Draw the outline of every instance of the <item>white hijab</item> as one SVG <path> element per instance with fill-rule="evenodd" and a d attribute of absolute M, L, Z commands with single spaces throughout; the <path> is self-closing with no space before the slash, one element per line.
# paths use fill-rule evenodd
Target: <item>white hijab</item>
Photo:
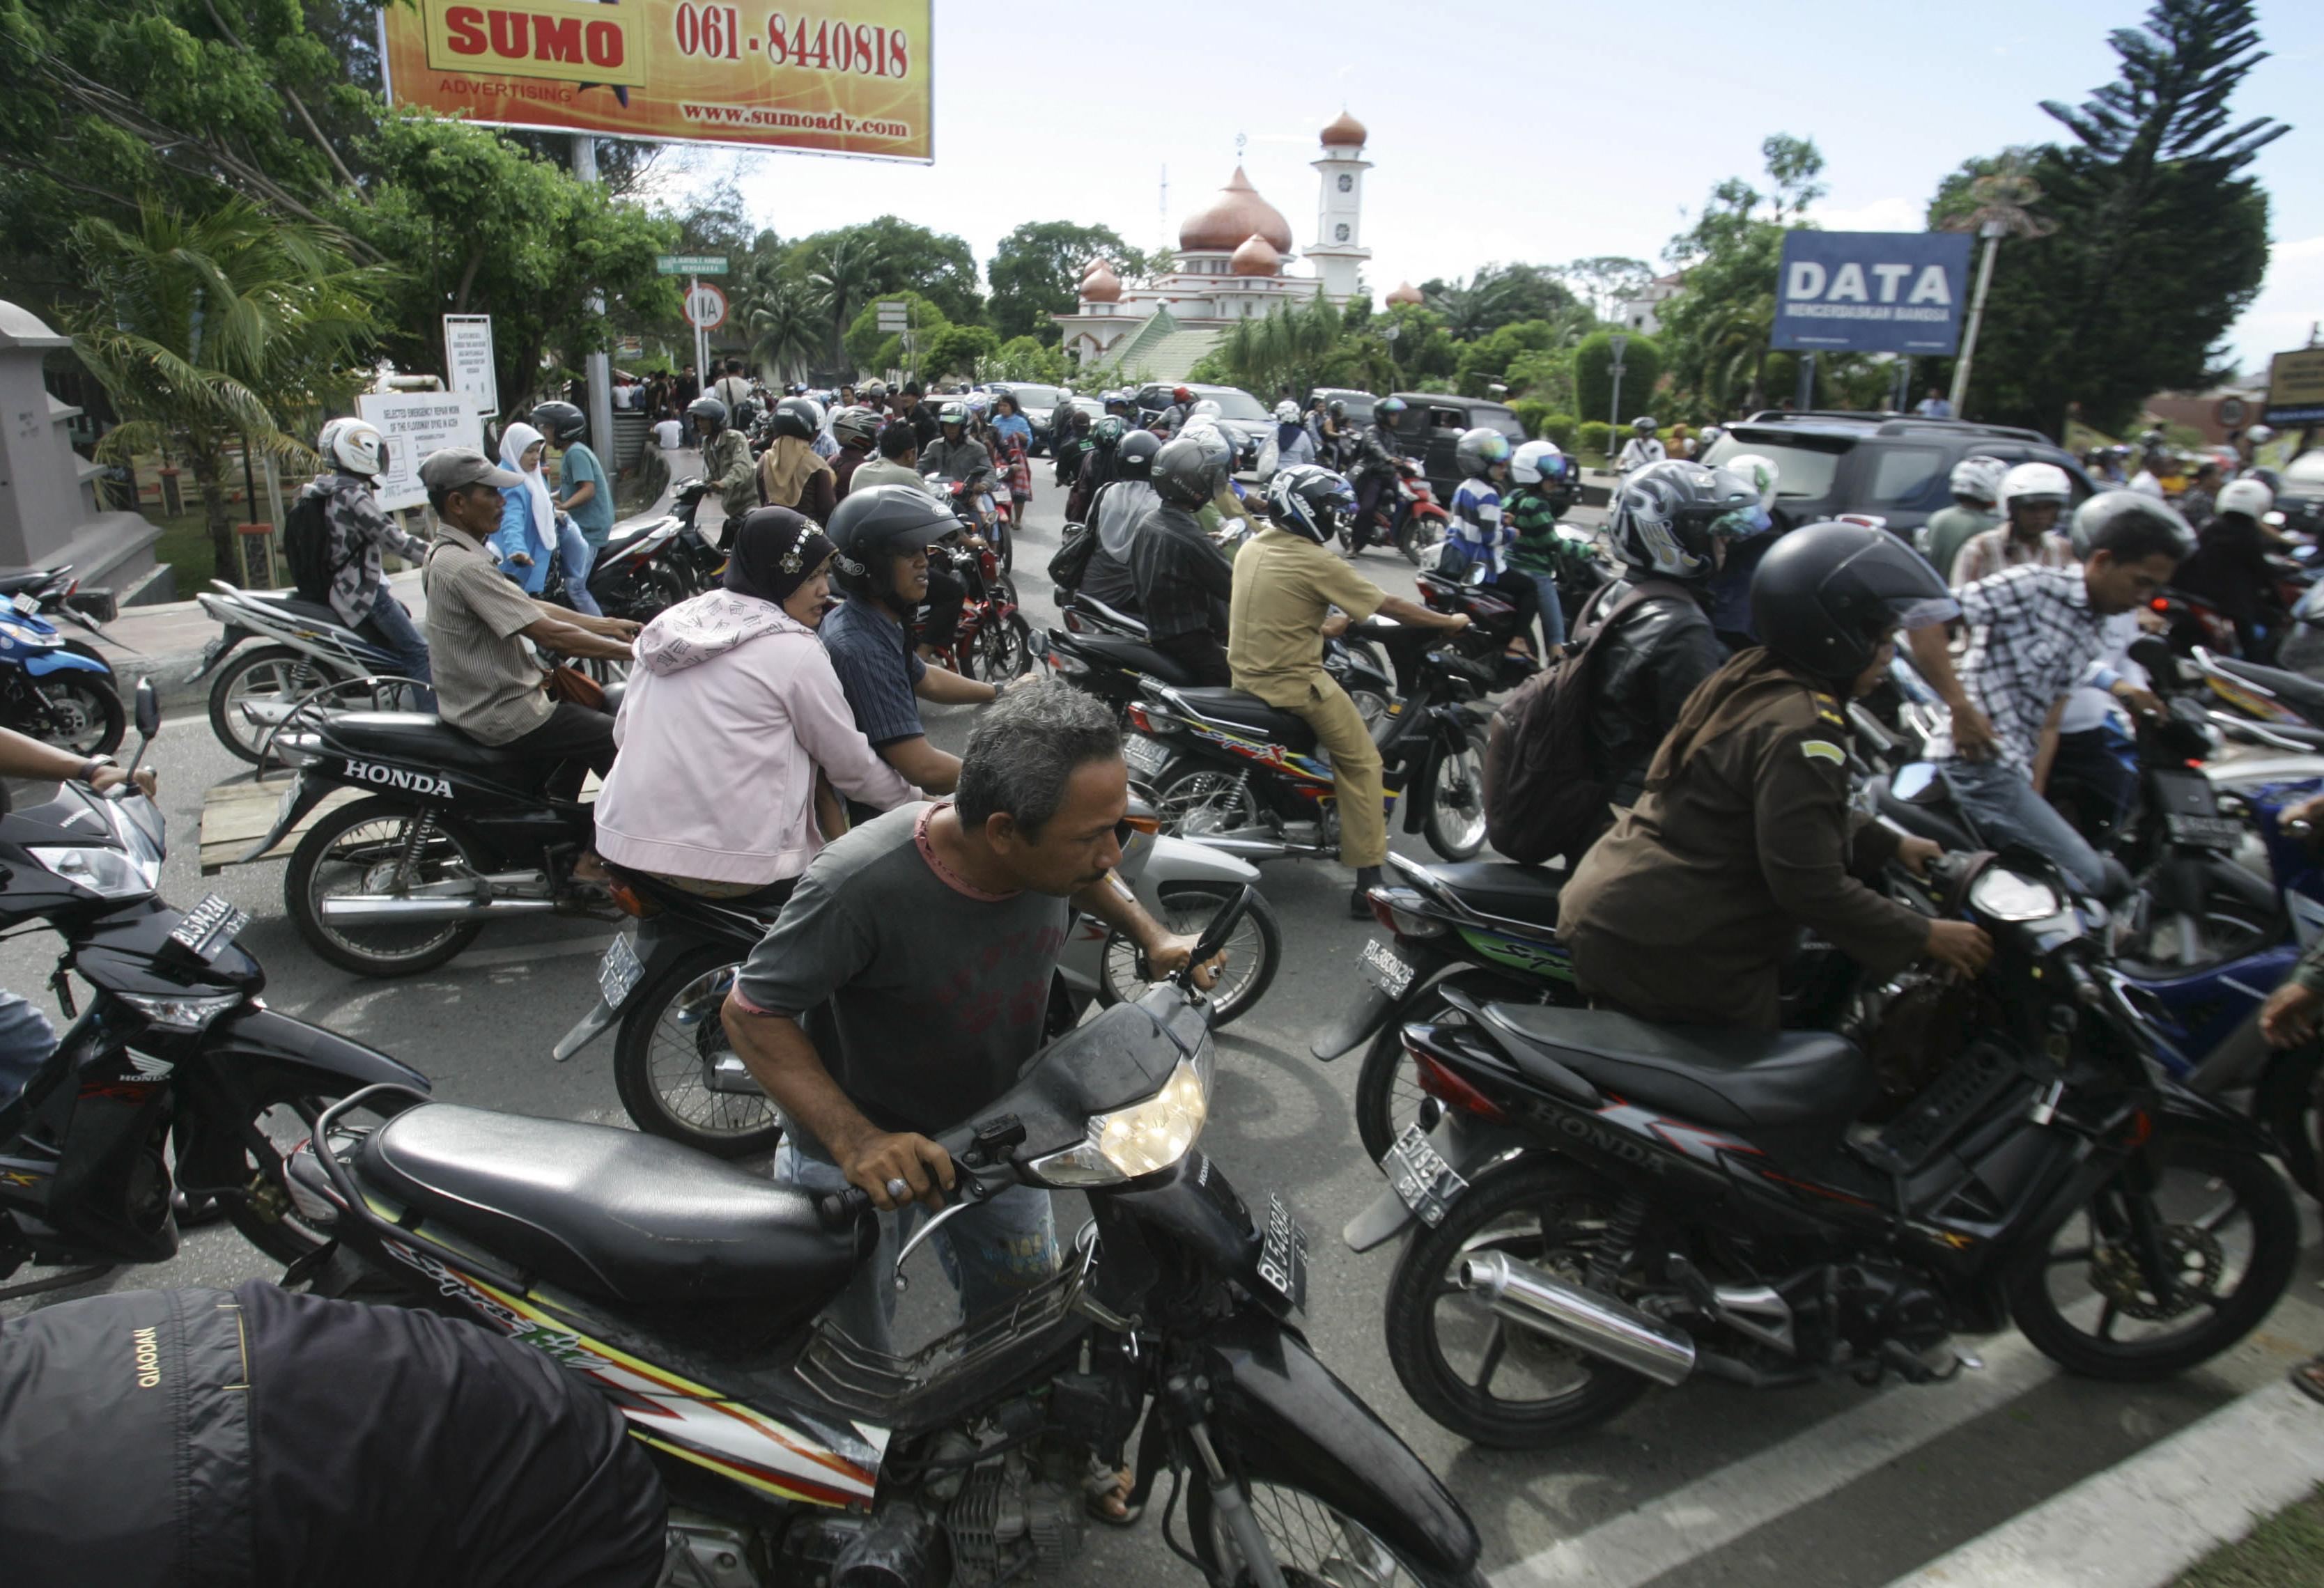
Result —
<path fill-rule="evenodd" d="M 545 552 L 554 547 L 556 537 L 556 509 L 541 466 L 526 470 L 521 461 L 527 450 L 546 441 L 542 434 L 529 424 L 519 422 L 506 427 L 500 444 L 500 458 L 503 467 L 523 473 L 532 500 L 532 519 L 540 546 Z"/>

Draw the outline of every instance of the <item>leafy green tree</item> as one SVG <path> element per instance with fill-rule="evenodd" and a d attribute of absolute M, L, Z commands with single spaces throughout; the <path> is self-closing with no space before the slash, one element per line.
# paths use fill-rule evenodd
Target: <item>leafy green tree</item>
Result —
<path fill-rule="evenodd" d="M 1576 260 L 1555 269 L 1554 274 L 1578 299 L 1603 322 L 1615 319 L 1619 302 L 1636 297 L 1651 280 L 1654 273 L 1646 262 L 1626 256 L 1594 256 Z"/>
<path fill-rule="evenodd" d="M 1764 193 L 1741 178 L 1729 178 L 1716 186 L 1691 227 L 1672 239 L 1665 256 L 1684 273 L 1683 287 L 1661 310 L 1664 349 L 1674 381 L 1714 413 L 1761 406 L 1766 394 L 1768 345 L 1775 317 L 1775 290 L 1784 231 L 1805 225 L 1804 213 L 1825 191 L 1818 179 L 1824 160 L 1812 141 L 1778 133 L 1763 140 L 1761 150 L 1771 192 Z M 1594 412 L 1583 394 L 1583 415 Z"/>
<path fill-rule="evenodd" d="M 742 308 L 743 323 L 750 336 L 751 361 L 779 382 L 793 381 L 811 367 L 823 348 L 820 309 L 805 287 L 793 281 L 780 280 L 746 300 Z"/>
<path fill-rule="evenodd" d="M 1575 352 L 1575 380 L 1578 413 L 1587 420 L 1614 415 L 1610 332 L 1598 330 L 1582 341 Z M 1647 411 L 1663 368 L 1662 351 L 1654 337 L 1629 332 L 1624 357 L 1625 369 L 1619 393 L 1625 410 L 1610 421 L 1624 425 L 1631 416 Z"/>
<path fill-rule="evenodd" d="M 1047 344 L 1058 341 L 1062 331 L 1047 317 L 1074 309 L 1080 278 L 1092 260 L 1102 257 L 1111 261 L 1132 252 L 1111 227 L 1056 221 L 1022 223 L 999 243 L 986 271 L 992 287 L 990 322 L 1003 337 L 1033 336 Z"/>
<path fill-rule="evenodd" d="M 980 363 L 997 351 L 1001 339 L 986 326 L 945 326 L 928 339 L 923 360 L 924 367 L 930 372 L 957 376 L 973 381 L 978 378 Z"/>
<path fill-rule="evenodd" d="M 1061 348 L 1044 345 L 1036 336 L 1017 336 L 1002 344 L 983 363 L 982 372 L 986 380 L 1009 380 L 1053 384 L 1064 382 L 1067 375 L 1067 361 Z"/>
<path fill-rule="evenodd" d="M 1490 395 L 1489 388 L 1497 383 L 1518 389 L 1511 378 L 1512 368 L 1521 357 L 1573 346 L 1594 326 L 1593 317 L 1577 304 L 1571 304 L 1557 320 L 1537 319 L 1515 322 L 1462 347 L 1455 372 L 1456 389 L 1466 395 L 1481 397 Z"/>
<path fill-rule="evenodd" d="M 1429 307 L 1398 304 L 1376 319 L 1392 367 L 1389 379 L 1397 384 L 1448 379 L 1458 368 L 1459 348 L 1441 316 Z M 1385 339 L 1386 330 L 1393 327 L 1397 335 Z"/>
<path fill-rule="evenodd" d="M 2087 422 L 2107 432 L 2126 427 L 2154 391 L 2204 386 L 2227 361 L 2218 341 L 2258 292 L 2268 255 L 2266 196 L 2247 170 L 2259 150 L 2290 129 L 2265 117 L 2236 121 L 2228 103 L 2246 75 L 2264 59 L 2249 0 L 2158 0 L 2142 27 L 2111 34 L 2121 73 L 2080 106 L 2043 106 L 2072 133 L 2073 144 L 2032 151 L 2028 174 L 2041 191 L 2040 207 L 2057 226 L 2050 235 L 2001 243 L 1967 403 L 1972 415 L 2062 433 L 2070 404 L 2079 402 Z M 1945 179 L 1930 208 L 1932 225 L 1965 216 L 1977 207 L 1976 179 L 1993 175 L 1999 161 L 1976 161 Z"/>
<path fill-rule="evenodd" d="M 1240 386 L 1265 399 L 1282 386 L 1302 393 L 1316 385 L 1338 383 L 1325 378 L 1342 341 L 1343 325 L 1340 312 L 1320 295 L 1304 305 L 1277 305 L 1265 317 L 1236 322 L 1215 351 L 1225 382 Z"/>
<path fill-rule="evenodd" d="M 947 321 L 968 324 L 982 319 L 984 303 L 978 288 L 978 267 L 971 247 L 959 236 L 936 233 L 888 215 L 862 224 L 808 235 L 786 245 L 787 269 L 803 282 L 824 271 L 825 256 L 841 245 L 867 262 L 851 298 L 850 321 L 840 323 L 842 332 L 852 320 L 853 305 L 908 289 L 918 291 L 939 307 Z"/>
<path fill-rule="evenodd" d="M 287 427 L 303 428 L 327 407 L 343 403 L 358 382 L 355 355 L 376 330 L 372 298 L 381 283 L 378 271 L 353 266 L 317 229 L 279 220 L 238 197 L 196 216 L 157 202 L 141 211 L 133 228 L 92 216 L 75 225 L 69 248 L 86 275 L 89 301 L 70 321 L 77 355 L 103 385 L 121 421 L 99 444 L 100 455 L 115 460 L 155 450 L 189 463 L 200 493 L 217 568 L 235 565 L 224 479 L 228 449 L 237 442 L 295 463 L 312 455 Z"/>
<path fill-rule="evenodd" d="M 947 327 L 951 323 L 936 303 L 914 291 L 888 292 L 864 305 L 845 334 L 844 347 L 855 368 L 862 370 L 882 370 L 901 363 L 901 358 L 887 355 L 886 348 L 899 339 L 878 328 L 879 304 L 901 299 L 910 305 L 909 321 L 925 339 Z"/>
<path fill-rule="evenodd" d="M 1548 320 L 1561 318 L 1577 307 L 1575 297 L 1551 269 L 1526 264 L 1486 264 L 1465 280 L 1428 281 L 1421 289 L 1429 308 L 1442 316 L 1450 335 L 1457 341 L 1475 341 L 1511 324 L 1530 319 Z"/>
<path fill-rule="evenodd" d="M 844 357 L 844 335 L 858 308 L 878 291 L 878 283 L 885 278 L 886 263 L 877 241 L 860 232 L 851 231 L 834 234 L 811 259 L 815 268 L 807 277 L 807 284 L 818 296 L 830 317 L 829 353 L 835 364 Z"/>

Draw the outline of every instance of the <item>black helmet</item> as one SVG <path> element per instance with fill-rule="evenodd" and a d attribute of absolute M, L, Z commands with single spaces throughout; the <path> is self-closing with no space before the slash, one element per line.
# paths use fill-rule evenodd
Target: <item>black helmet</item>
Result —
<path fill-rule="evenodd" d="M 1138 429 L 1125 435 L 1115 449 L 1116 477 L 1128 480 L 1145 481 L 1149 479 L 1152 463 L 1163 445 L 1161 438 L 1150 430 Z"/>
<path fill-rule="evenodd" d="M 1829 520 L 1800 528 L 1775 541 L 1755 571 L 1750 591 L 1752 620 L 1759 638 L 1776 656 L 1812 678 L 1840 684 L 1852 679 L 1872 662 L 1882 638 L 1891 627 L 1921 628 L 1958 617 L 1960 609 L 1942 579 L 1927 561 L 1898 537 L 1880 528 Z"/>
<path fill-rule="evenodd" d="M 774 436 L 790 436 L 811 442 L 822 428 L 824 415 L 819 405 L 806 397 L 786 397 L 776 404 L 770 427 Z"/>
<path fill-rule="evenodd" d="M 549 401 L 536 406 L 530 414 L 530 422 L 561 449 L 586 436 L 586 419 L 581 409 L 573 404 L 560 401 Z"/>
<path fill-rule="evenodd" d="M 2118 489 L 2093 494 L 2073 511 L 2070 537 L 2076 557 L 2086 560 L 2098 549 L 2113 549 L 2103 543 L 2125 537 L 2130 525 L 2147 525 L 2148 531 L 2136 537 L 2144 548 L 2135 555 L 2151 555 L 2153 550 L 2169 550 L 2175 561 L 2183 561 L 2195 551 L 2197 537 L 2181 514 L 2163 500 L 2135 491 Z"/>
<path fill-rule="evenodd" d="M 912 485 L 895 484 L 853 490 L 835 507 L 824 530 L 835 548 L 832 574 L 843 591 L 851 595 L 893 602 L 894 594 L 881 569 L 890 556 L 932 545 L 959 527 L 953 513 L 926 491 Z"/>
<path fill-rule="evenodd" d="M 715 435 L 728 425 L 729 414 L 725 404 L 715 398 L 702 396 L 688 405 L 686 412 L 696 420 L 697 427 L 706 436 Z"/>
<path fill-rule="evenodd" d="M 1167 503 L 1188 509 L 1198 508 L 1212 500 L 1226 479 L 1226 461 L 1220 456 L 1220 450 L 1200 436 L 1184 436 L 1162 445 L 1152 459 L 1148 476 L 1157 494 Z"/>
<path fill-rule="evenodd" d="M 1328 541 L 1344 517 L 1357 506 L 1354 491 L 1343 476 L 1316 464 L 1299 464 L 1277 473 L 1268 484 L 1267 494 L 1276 526 L 1320 545 Z"/>

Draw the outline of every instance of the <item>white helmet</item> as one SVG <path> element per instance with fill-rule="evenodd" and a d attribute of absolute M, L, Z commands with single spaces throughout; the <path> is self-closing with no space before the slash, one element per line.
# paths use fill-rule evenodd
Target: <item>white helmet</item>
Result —
<path fill-rule="evenodd" d="M 2001 459 L 1978 454 L 1965 457 L 1954 465 L 1949 479 L 1949 490 L 1951 494 L 1990 504 L 1997 502 L 2009 468 Z"/>
<path fill-rule="evenodd" d="M 1272 414 L 1277 422 L 1286 424 L 1298 423 L 1300 413 L 1296 403 L 1290 399 L 1285 399 L 1277 404 Z"/>
<path fill-rule="evenodd" d="M 1775 461 L 1762 454 L 1746 453 L 1733 455 L 1722 460 L 1716 467 L 1738 475 L 1757 492 L 1758 505 L 1763 511 L 1771 511 L 1776 500 L 1780 477 L 1780 467 Z"/>
<path fill-rule="evenodd" d="M 339 468 L 351 474 L 376 479 L 387 471 L 389 453 L 386 441 L 377 427 L 360 418 L 340 418 L 327 424 L 318 439 L 318 450 Z"/>
<path fill-rule="evenodd" d="M 2034 505 L 2047 500 L 2062 508 L 2071 495 L 2070 481 L 2063 470 L 2049 463 L 2027 462 L 2009 468 L 1999 487 L 1999 501 L 2006 513 L 2017 501 Z"/>
<path fill-rule="evenodd" d="M 1510 473 L 1513 481 L 1519 483 L 1539 483 L 1544 476 L 1544 464 L 1550 460 L 1563 457 L 1561 449 L 1552 441 L 1543 439 L 1526 442 L 1517 449 L 1510 461 Z"/>
<path fill-rule="evenodd" d="M 2273 494 L 2264 482 L 2255 478 L 2242 478 L 2229 483 L 2220 490 L 2215 500 L 2215 511 L 2222 514 L 2231 512 L 2246 514 L 2257 521 L 2273 508 Z"/>
<path fill-rule="evenodd" d="M 1215 399 L 1202 399 L 1193 403 L 1186 413 L 1189 419 L 1207 418 L 1215 418 L 1222 416 L 1222 408 Z"/>
<path fill-rule="evenodd" d="M 2266 445 L 2275 439 L 2276 432 L 2270 427 L 2264 424 L 2256 424 L 2248 427 L 2245 433 L 2245 438 L 2255 447 Z"/>

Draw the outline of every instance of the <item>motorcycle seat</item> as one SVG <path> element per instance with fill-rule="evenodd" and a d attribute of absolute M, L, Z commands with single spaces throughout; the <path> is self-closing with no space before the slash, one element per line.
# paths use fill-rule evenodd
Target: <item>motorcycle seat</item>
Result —
<path fill-rule="evenodd" d="M 1884 776 L 1871 781 L 1879 812 L 1909 833 L 1933 840 L 1949 851 L 1971 851 L 1988 847 L 1978 840 L 1950 801 L 1942 780 L 1932 775 L 1914 780 L 1907 795 L 1895 794 L 1893 780 Z"/>
<path fill-rule="evenodd" d="M 1074 607 L 1093 620 L 1106 624 L 1117 629 L 1124 636 L 1146 637 L 1149 631 L 1142 620 L 1108 605 L 1084 592 L 1076 591 L 1073 596 Z"/>
<path fill-rule="evenodd" d="M 306 601 L 293 592 L 244 590 L 238 592 L 242 597 L 278 609 L 287 616 L 294 616 L 309 622 L 343 629 L 349 628 L 329 605 Z"/>
<path fill-rule="evenodd" d="M 0 576 L 0 596 L 8 596 L 37 590 L 55 576 L 51 571 L 35 569 L 25 572 Z"/>
<path fill-rule="evenodd" d="M 1192 685 L 1195 681 L 1179 662 L 1150 646 L 1124 637 L 1102 634 L 1074 636 L 1073 647 L 1098 660 L 1149 676 L 1159 682 L 1176 686 Z"/>
<path fill-rule="evenodd" d="M 1262 701 L 1255 695 L 1229 688 L 1181 688 L 1176 693 L 1190 710 L 1205 718 L 1234 727 L 1255 730 L 1274 739 L 1291 750 L 1305 753 L 1314 751 L 1317 742 L 1314 730 L 1303 719 Z"/>
<path fill-rule="evenodd" d="M 1868 1103 L 1877 1079 L 1872 1062 L 1852 1042 L 1823 1032 L 1766 1032 L 1722 1027 L 1658 1024 L 1611 1011 L 1497 1004 L 1488 1005 L 1489 1021 L 1501 1031 L 1628 1102 L 1671 1111 L 1688 1123 L 1745 1133 L 1755 1146 L 1795 1144 L 1784 1134 L 1803 1126 L 1839 1130 Z"/>
<path fill-rule="evenodd" d="M 2324 685 L 2300 674 L 2233 658 L 2215 657 L 2214 661 L 2220 669 L 2270 693 L 2305 718 L 2310 725 L 2324 726 Z"/>
<path fill-rule="evenodd" d="M 1569 874 L 1564 870 L 1500 861 L 1471 861 L 1432 866 L 1426 869 L 1430 878 L 1462 903 L 1487 915 L 1545 928 L 1556 926 L 1559 897 Z"/>
<path fill-rule="evenodd" d="M 440 769 L 459 769 L 503 782 L 523 785 L 545 776 L 553 762 L 544 757 L 518 753 L 505 747 L 488 747 L 429 713 L 366 711 L 335 714 L 328 719 L 322 734 L 326 748 L 346 755 L 370 755 Z"/>
<path fill-rule="evenodd" d="M 607 1126 L 429 1103 L 400 1113 L 365 1140 L 358 1161 L 363 1175 L 388 1197 L 474 1239 L 535 1279 L 579 1295 L 639 1303 L 770 1296 L 831 1295 L 845 1283 L 856 1263 L 854 1230 L 825 1226 L 810 1195 L 661 1138 Z"/>

